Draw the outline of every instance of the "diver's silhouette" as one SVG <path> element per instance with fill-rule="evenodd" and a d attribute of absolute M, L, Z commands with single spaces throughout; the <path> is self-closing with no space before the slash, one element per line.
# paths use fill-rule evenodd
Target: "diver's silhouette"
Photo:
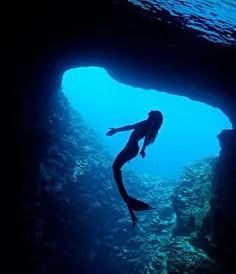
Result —
<path fill-rule="evenodd" d="M 137 156 L 139 149 L 138 143 L 143 137 L 144 139 L 143 146 L 139 154 L 144 158 L 146 154 L 145 153 L 145 148 L 149 145 L 154 142 L 155 139 L 162 124 L 163 118 L 162 113 L 156 110 L 154 111 L 150 111 L 148 114 L 149 117 L 145 120 L 135 124 L 126 126 L 119 128 L 111 128 L 105 135 L 110 136 L 121 131 L 134 130 L 131 134 L 128 142 L 125 147 L 117 156 L 113 163 L 113 174 L 118 187 L 120 193 L 123 199 L 127 204 L 134 226 L 137 219 L 133 211 L 140 211 L 150 209 L 152 209 L 152 207 L 146 203 L 133 198 L 128 195 L 123 184 L 122 178 L 121 171 L 122 166 L 127 162 Z"/>

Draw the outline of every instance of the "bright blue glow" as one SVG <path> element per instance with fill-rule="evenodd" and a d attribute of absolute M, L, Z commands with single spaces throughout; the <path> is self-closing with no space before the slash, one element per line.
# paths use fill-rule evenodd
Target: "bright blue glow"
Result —
<path fill-rule="evenodd" d="M 145 159 L 138 156 L 124 166 L 124 169 L 128 168 L 133 170 L 137 173 L 148 173 L 153 175 L 177 178 L 179 175 L 183 166 L 192 161 L 200 159 L 206 156 L 218 155 L 220 149 L 217 136 L 223 129 L 232 128 L 228 118 L 218 109 L 199 102 L 193 101 L 187 98 L 168 94 L 164 92 L 158 92 L 154 90 L 144 90 L 139 88 L 135 88 L 120 83 L 111 78 L 105 69 L 93 67 L 69 70 L 65 72 L 62 83 L 63 91 L 68 98 L 74 108 L 78 110 L 88 125 L 95 129 L 101 139 L 110 151 L 113 157 L 125 146 L 131 131 L 121 132 L 109 137 L 105 135 L 109 127 L 119 127 L 138 122 L 147 118 L 147 113 L 153 109 L 158 109 L 163 113 L 164 121 L 157 138 L 154 144 L 149 146 L 146 151 L 147 155 Z M 142 146 L 142 139 L 138 145 Z"/>

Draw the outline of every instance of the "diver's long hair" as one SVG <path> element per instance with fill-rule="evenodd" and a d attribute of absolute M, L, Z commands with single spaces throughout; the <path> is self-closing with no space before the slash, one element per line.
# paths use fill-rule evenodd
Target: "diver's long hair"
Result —
<path fill-rule="evenodd" d="M 162 124 L 163 120 L 163 116 L 161 112 L 156 110 L 157 111 L 151 111 L 148 119 L 152 120 L 151 121 L 151 127 L 147 134 L 145 136 L 145 142 L 147 146 L 153 143 L 155 140 L 158 134 L 158 132 Z"/>

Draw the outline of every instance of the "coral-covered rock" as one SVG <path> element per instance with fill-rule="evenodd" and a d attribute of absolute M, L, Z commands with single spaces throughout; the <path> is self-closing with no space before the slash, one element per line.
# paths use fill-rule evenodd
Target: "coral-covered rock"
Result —
<path fill-rule="evenodd" d="M 195 249 L 189 242 L 187 237 L 176 237 L 173 241 L 169 246 L 169 250 L 168 254 L 167 265 L 168 273 L 176 273 L 183 274 L 181 273 L 196 274 L 200 273 L 209 274 L 213 274 L 220 273 L 216 263 L 211 259 L 208 256 L 203 250 L 199 249 Z"/>
<path fill-rule="evenodd" d="M 205 225 L 203 226 L 200 239 L 205 249 L 209 251 L 214 256 L 228 267 L 234 265 L 235 257 L 236 234 L 235 236 L 236 227 L 236 184 L 236 130 L 223 130 L 218 136 L 221 148 L 219 160 L 217 164 L 212 185 L 212 194 L 210 204 L 211 206 L 210 211 L 205 221 Z"/>
<path fill-rule="evenodd" d="M 211 157 L 201 160 L 197 161 L 190 165 L 186 166 L 180 178 L 179 184 L 174 192 L 172 196 L 172 204 L 177 216 L 177 223 L 174 232 L 175 235 L 190 235 L 191 233 L 198 232 L 201 228 L 203 221 L 209 210 L 209 205 L 211 190 L 211 186 L 213 170 L 217 160 L 215 157 Z"/>

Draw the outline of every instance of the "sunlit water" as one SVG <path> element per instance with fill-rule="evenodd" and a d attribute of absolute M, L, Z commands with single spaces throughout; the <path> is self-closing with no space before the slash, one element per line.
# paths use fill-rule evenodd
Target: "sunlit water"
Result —
<path fill-rule="evenodd" d="M 144 9 L 150 11 L 150 16 L 156 20 L 163 20 L 161 11 L 167 11 L 171 17 L 168 19 L 171 23 L 171 18 L 178 19 L 181 23 L 183 27 L 188 27 L 198 31 L 201 36 L 209 40 L 217 43 L 221 43 L 231 45 L 236 45 L 236 0 L 209 0 L 205 1 L 201 0 L 171 0 L 167 1 L 161 0 L 129 0 L 129 2 L 139 6 Z"/>
<path fill-rule="evenodd" d="M 63 90 L 74 108 L 80 112 L 86 123 L 96 130 L 99 137 L 110 151 L 113 158 L 124 147 L 130 135 L 131 131 L 121 132 L 109 137 L 105 135 L 109 127 L 119 127 L 135 123 L 146 119 L 148 111 L 158 109 L 163 113 L 164 121 L 157 138 L 154 144 L 149 146 L 146 150 L 146 158 L 144 159 L 138 156 L 124 166 L 124 169 L 131 169 L 138 174 L 147 173 L 152 175 L 169 177 L 175 179 L 179 176 L 183 167 L 192 161 L 200 159 L 207 156 L 218 155 L 220 149 L 217 135 L 222 129 L 231 128 L 229 120 L 220 110 L 203 103 L 193 101 L 187 98 L 168 94 L 164 92 L 158 92 L 154 90 L 146 90 L 125 85 L 118 82 L 111 78 L 104 68 L 90 67 L 88 68 L 80 68 L 67 71 L 64 75 L 62 83 Z M 138 145 L 142 146 L 142 139 Z"/>

